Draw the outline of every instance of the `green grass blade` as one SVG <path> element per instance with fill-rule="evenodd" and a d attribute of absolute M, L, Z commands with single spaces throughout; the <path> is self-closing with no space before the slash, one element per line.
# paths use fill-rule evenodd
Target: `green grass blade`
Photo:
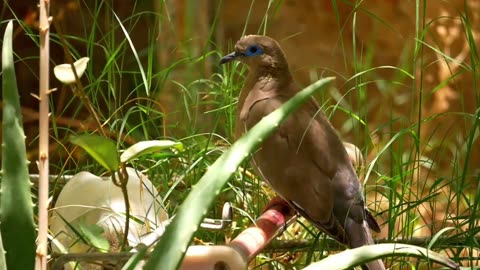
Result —
<path fill-rule="evenodd" d="M 14 67 L 12 43 L 12 34 L 13 24 L 10 20 L 6 29 L 3 41 L 2 56 L 3 61 L 2 66 L 3 121 L 2 126 L 3 137 L 2 144 L 2 173 L 0 207 L 0 225 L 2 238 L 6 254 L 6 261 L 9 269 L 33 269 L 35 256 L 35 230 L 33 214 L 33 205 L 31 195 L 25 144 L 25 137 L 22 125 L 22 116 L 20 110 L 20 104 Z"/>
<path fill-rule="evenodd" d="M 259 144 L 277 128 L 289 114 L 297 108 L 317 90 L 325 88 L 334 78 L 330 77 L 318 81 L 300 92 L 275 111 L 263 119 L 254 127 L 241 138 L 227 151 L 211 166 L 186 198 L 172 222 L 154 249 L 151 256 L 144 269 L 163 269 L 167 270 L 172 269 L 177 269 L 181 261 L 193 235 L 210 206 L 225 184 L 235 172 L 240 164 L 256 149 Z M 136 260 L 135 256 L 131 260 Z M 128 267 L 133 267 L 131 263 Z"/>
<path fill-rule="evenodd" d="M 115 12 L 114 13 L 112 9 L 112 12 L 117 20 L 122 30 L 125 35 L 125 37 L 129 44 L 132 50 L 133 55 L 138 65 L 142 79 L 145 89 L 146 96 L 150 96 L 150 92 L 149 90 L 150 86 L 147 81 L 146 74 L 144 70 L 138 54 L 128 32 L 125 28 L 122 22 Z"/>

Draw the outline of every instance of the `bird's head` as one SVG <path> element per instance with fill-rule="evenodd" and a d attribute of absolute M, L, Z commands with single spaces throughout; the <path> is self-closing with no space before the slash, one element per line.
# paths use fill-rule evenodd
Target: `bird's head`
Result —
<path fill-rule="evenodd" d="M 239 40 L 236 44 L 234 52 L 231 53 L 225 56 L 221 59 L 220 64 L 228 63 L 234 60 L 239 60 L 251 68 L 255 69 L 260 68 L 274 69 L 285 68 L 289 68 L 284 54 L 277 41 L 269 37 L 260 35 L 247 35 Z"/>

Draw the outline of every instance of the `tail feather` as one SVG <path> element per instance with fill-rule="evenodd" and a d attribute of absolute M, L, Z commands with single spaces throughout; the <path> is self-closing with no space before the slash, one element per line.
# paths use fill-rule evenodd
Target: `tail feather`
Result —
<path fill-rule="evenodd" d="M 346 222 L 345 230 L 348 237 L 350 247 L 353 248 L 360 247 L 366 245 L 370 245 L 374 244 L 373 237 L 371 236 L 370 229 L 366 221 L 362 223 L 358 223 L 350 219 L 349 218 Z M 362 266 L 362 270 L 384 270 L 386 269 L 382 261 L 383 260 L 377 260 L 366 263 L 368 264 Z"/>
<path fill-rule="evenodd" d="M 329 221 L 325 223 L 320 223 L 309 217 L 309 216 L 299 205 L 292 201 L 289 201 L 289 203 L 295 210 L 314 224 L 319 228 L 325 233 L 340 243 L 346 245 L 348 245 L 348 235 L 346 234 L 344 229 L 339 222 L 334 216 L 331 216 Z"/>
<path fill-rule="evenodd" d="M 377 222 L 373 216 L 371 212 L 368 211 L 368 209 L 365 209 L 365 217 L 368 224 L 368 227 L 374 231 L 378 233 L 381 231 L 379 224 Z"/>

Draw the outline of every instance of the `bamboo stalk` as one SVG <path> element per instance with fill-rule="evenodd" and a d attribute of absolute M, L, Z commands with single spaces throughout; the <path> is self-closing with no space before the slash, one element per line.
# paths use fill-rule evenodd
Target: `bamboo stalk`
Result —
<path fill-rule="evenodd" d="M 49 92 L 49 36 L 51 17 L 49 17 L 49 0 L 40 0 L 40 15 L 39 34 L 40 38 L 39 93 L 39 158 L 38 162 L 39 170 L 38 213 L 38 233 L 35 266 L 36 270 L 47 270 L 48 240 L 47 238 L 48 232 L 48 204 L 49 182 L 48 176 L 49 174 L 49 144 L 48 139 L 49 119 L 49 100 L 48 96 Z"/>

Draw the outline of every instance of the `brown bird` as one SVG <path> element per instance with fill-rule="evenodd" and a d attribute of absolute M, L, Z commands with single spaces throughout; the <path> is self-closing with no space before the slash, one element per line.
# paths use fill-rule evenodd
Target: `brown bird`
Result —
<path fill-rule="evenodd" d="M 344 146 L 332 125 L 321 111 L 315 100 L 311 98 L 280 125 L 276 132 L 264 141 L 260 149 L 253 155 L 252 164 L 259 175 L 270 184 L 277 193 L 303 216 L 339 242 L 353 248 L 374 243 L 369 228 L 377 232 L 381 229 L 366 207 L 358 179 Z M 284 53 L 276 41 L 268 36 L 249 35 L 242 38 L 236 43 L 234 52 L 222 57 L 220 65 L 237 59 L 247 65 L 249 71 L 238 101 L 235 133 L 237 138 L 251 128 L 265 116 L 272 112 L 293 96 L 300 90 L 294 81 Z M 380 259 L 369 263 L 362 268 L 373 270 L 386 269 Z"/>

